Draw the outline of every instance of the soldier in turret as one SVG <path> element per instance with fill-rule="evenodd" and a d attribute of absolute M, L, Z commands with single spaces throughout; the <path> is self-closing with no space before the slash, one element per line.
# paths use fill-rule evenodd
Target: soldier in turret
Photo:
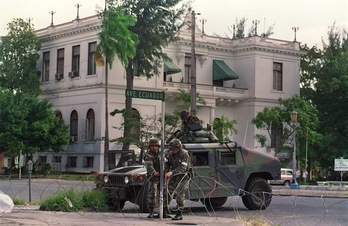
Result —
<path fill-rule="evenodd" d="M 206 138 L 204 142 L 209 142 L 213 143 L 214 142 L 218 142 L 218 140 L 214 133 L 209 129 L 207 130 L 202 130 L 201 122 L 198 117 L 192 115 L 188 112 L 184 110 L 185 111 L 181 111 L 180 115 L 182 122 L 182 131 L 174 135 L 183 142 L 193 143 L 197 141 L 196 138 L 202 138 Z M 202 143 L 202 139 L 201 140 Z"/>
<path fill-rule="evenodd" d="M 201 123 L 198 117 L 192 115 L 188 112 L 184 110 L 180 112 L 180 117 L 182 121 L 182 129 L 183 131 L 187 130 L 192 131 L 197 131 L 202 129 Z"/>

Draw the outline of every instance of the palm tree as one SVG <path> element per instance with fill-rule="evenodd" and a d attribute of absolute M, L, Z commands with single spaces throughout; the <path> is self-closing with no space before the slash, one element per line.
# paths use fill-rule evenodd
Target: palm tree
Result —
<path fill-rule="evenodd" d="M 107 8 L 105 7 L 103 20 L 102 23 L 102 29 L 99 35 L 100 42 L 97 47 L 95 55 L 95 61 L 98 66 L 105 66 L 105 132 L 104 155 L 104 171 L 108 171 L 108 160 L 109 142 L 108 119 L 109 115 L 108 106 L 108 65 L 111 70 L 114 59 L 116 54 L 121 63 L 125 67 L 129 64 L 128 60 L 135 56 L 136 50 L 136 46 L 139 41 L 137 35 L 130 31 L 128 28 L 135 25 L 136 19 L 133 17 L 125 14 L 123 7 L 112 7 Z"/>

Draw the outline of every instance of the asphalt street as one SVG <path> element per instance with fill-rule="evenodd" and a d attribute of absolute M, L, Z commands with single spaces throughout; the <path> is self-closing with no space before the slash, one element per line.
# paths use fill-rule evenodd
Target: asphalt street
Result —
<path fill-rule="evenodd" d="M 226 225 L 241 226 L 246 224 L 243 221 L 229 218 L 220 217 L 198 216 L 193 214 L 184 215 L 184 221 L 173 221 L 170 219 L 148 219 L 147 214 L 141 213 L 133 213 L 97 212 L 60 212 L 40 211 L 37 206 L 25 205 L 27 206 L 15 206 L 11 213 L 2 213 L 0 216 L 0 225 L 56 225 L 75 226 L 82 225 L 86 226 L 91 225 L 95 226 L 96 225 L 142 225 L 146 226 L 161 225 Z M 306 187 L 302 186 L 301 189 L 290 189 L 286 187 L 276 186 L 278 187 L 273 187 L 273 195 L 278 196 L 296 196 L 319 197 L 348 198 L 348 189 L 344 187 L 341 189 L 331 189 L 328 187 L 319 189 L 319 187 Z"/>

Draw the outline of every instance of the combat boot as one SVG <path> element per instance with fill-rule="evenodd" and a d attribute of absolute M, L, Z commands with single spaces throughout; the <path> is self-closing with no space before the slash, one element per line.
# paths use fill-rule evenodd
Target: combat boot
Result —
<path fill-rule="evenodd" d="M 172 218 L 169 214 L 169 212 L 167 208 L 165 206 L 163 209 L 163 216 L 164 220 L 166 218 Z M 155 215 L 154 218 L 159 218 L 159 214 L 157 215 Z"/>
<path fill-rule="evenodd" d="M 181 209 L 180 211 L 179 209 L 176 214 L 172 219 L 173 220 L 183 220 L 182 213 Z"/>
<path fill-rule="evenodd" d="M 168 208 L 163 208 L 163 218 L 172 218 L 169 214 Z"/>
<path fill-rule="evenodd" d="M 154 208 L 149 208 L 149 214 L 147 218 L 155 218 L 154 212 Z"/>

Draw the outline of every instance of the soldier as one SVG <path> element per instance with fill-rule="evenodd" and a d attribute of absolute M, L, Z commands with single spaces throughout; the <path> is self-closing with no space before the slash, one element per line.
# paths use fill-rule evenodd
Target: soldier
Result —
<path fill-rule="evenodd" d="M 145 155 L 144 158 L 145 165 L 147 172 L 147 176 L 149 183 L 148 203 L 149 205 L 149 213 L 148 218 L 155 218 L 154 213 L 154 209 L 157 205 L 159 185 L 160 175 L 160 166 L 159 149 L 160 147 L 158 138 L 154 138 L 149 140 L 149 149 Z"/>
<path fill-rule="evenodd" d="M 187 130 L 192 131 L 196 131 L 201 130 L 202 126 L 201 128 L 200 120 L 195 116 L 193 116 L 188 112 L 184 110 L 180 112 L 180 117 L 182 121 L 182 127 L 183 131 Z"/>
<path fill-rule="evenodd" d="M 187 150 L 183 149 L 180 140 L 175 139 L 170 142 L 169 147 L 170 152 L 167 156 L 167 161 L 165 165 L 165 176 L 166 186 L 164 190 L 164 213 L 167 213 L 168 209 L 168 206 L 173 198 L 174 196 L 177 204 L 177 208 L 176 216 L 171 220 L 183 220 L 182 213 L 184 208 L 185 196 L 185 192 L 188 188 L 189 172 L 191 165 L 190 163 L 191 159 L 189 154 Z"/>
<path fill-rule="evenodd" d="M 194 116 L 193 116 L 188 112 L 184 110 L 180 112 L 180 116 L 182 121 L 182 130 L 175 134 L 176 138 L 177 138 L 184 142 L 193 143 L 196 141 L 196 138 L 206 138 L 206 142 L 208 141 L 212 143 L 217 142 L 218 142 L 218 140 L 214 133 L 211 131 L 211 127 L 209 126 L 207 131 L 200 130 L 202 129 L 201 123 L 198 117 Z M 169 141 L 172 137 L 168 139 Z M 203 143 L 202 139 L 201 140 Z"/>

